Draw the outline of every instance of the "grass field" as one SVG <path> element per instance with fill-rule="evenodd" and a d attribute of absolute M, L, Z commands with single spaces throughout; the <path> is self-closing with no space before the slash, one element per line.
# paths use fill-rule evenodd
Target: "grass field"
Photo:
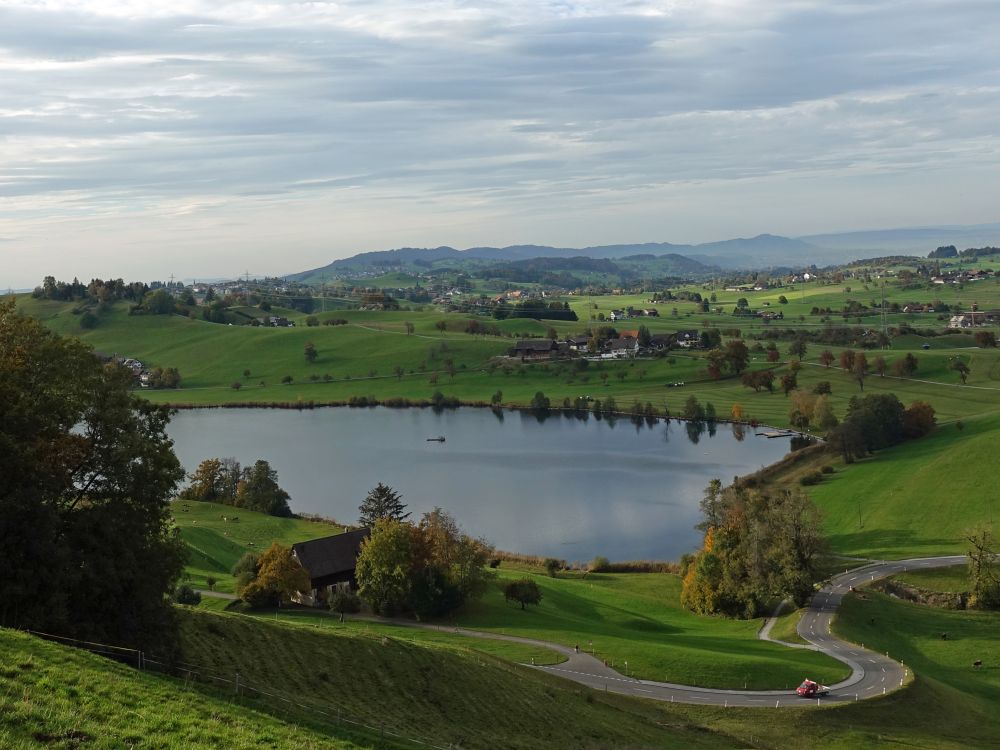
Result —
<path fill-rule="evenodd" d="M 304 705 L 336 711 L 374 725 L 385 722 L 387 731 L 465 748 L 733 747 L 736 741 L 718 733 L 686 725 L 655 706 L 585 690 L 564 681 L 475 652 L 412 643 L 383 636 L 286 626 L 244 616 L 186 612 L 181 620 L 185 660 L 215 674 L 230 675 L 238 672 L 244 680 L 279 694 L 292 695 Z"/>
<path fill-rule="evenodd" d="M 275 541 L 287 547 L 297 542 L 339 533 L 344 527 L 300 519 L 284 519 L 220 504 L 178 500 L 173 503 L 172 508 L 175 523 L 190 552 L 190 557 L 186 570 L 189 583 L 196 588 L 207 588 L 206 576 L 217 579 L 216 591 L 233 593 L 233 578 L 230 572 L 233 566 L 244 553 L 251 550 L 262 551 Z"/>
<path fill-rule="evenodd" d="M 957 593 L 966 592 L 971 589 L 968 570 L 965 565 L 943 568 L 912 571 L 894 576 L 894 578 L 904 583 L 929 591 L 948 593 Z"/>
<path fill-rule="evenodd" d="M 850 672 L 840 663 L 812 651 L 793 650 L 757 639 L 762 620 L 741 621 L 699 616 L 679 606 L 680 579 L 672 574 L 592 574 L 585 577 L 553 578 L 524 569 L 501 570 L 501 580 L 532 575 L 544 593 L 541 605 L 525 610 L 505 602 L 498 586 L 491 587 L 480 601 L 439 623 L 496 633 L 534 638 L 570 646 L 576 645 L 606 660 L 618 670 L 637 677 L 710 687 L 773 689 L 796 685 L 804 673 L 819 675 L 826 682 L 837 682 Z M 418 644 L 437 644 L 478 651 L 519 663 L 552 664 L 563 660 L 559 654 L 543 648 L 473 638 L 348 617 L 344 623 L 323 610 L 289 609 L 280 611 L 249 613 L 259 618 L 332 632 L 388 636 Z"/>
<path fill-rule="evenodd" d="M 46 747 L 64 749 L 160 748 L 164 750 L 196 750 L 220 748 L 320 748 L 338 750 L 371 746 L 371 741 L 338 739 L 326 727 L 323 732 L 290 724 L 268 714 L 233 704 L 231 696 L 185 688 L 183 682 L 147 672 L 143 673 L 92 654 L 38 639 L 12 630 L 0 629 L 0 746 L 8 750 L 24 750 Z"/>
<path fill-rule="evenodd" d="M 1000 415 L 990 415 L 966 420 L 964 430 L 948 424 L 929 437 L 883 451 L 875 456 L 837 472 L 819 486 L 811 488 L 811 495 L 824 514 L 826 528 L 833 548 L 841 553 L 861 556 L 899 558 L 965 552 L 961 534 L 977 524 L 992 525 L 1000 513 L 1000 486 L 984 473 L 993 462 L 1000 439 Z"/>

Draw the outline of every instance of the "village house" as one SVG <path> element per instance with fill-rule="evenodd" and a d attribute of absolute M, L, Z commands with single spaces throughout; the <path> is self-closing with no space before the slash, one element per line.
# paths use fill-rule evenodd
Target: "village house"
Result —
<path fill-rule="evenodd" d="M 639 350 L 638 339 L 631 337 L 621 337 L 609 341 L 606 345 L 606 351 L 602 354 L 602 358 L 628 358 L 635 357 Z"/>
<path fill-rule="evenodd" d="M 590 338 L 586 336 L 576 336 L 578 337 L 573 337 L 566 340 L 566 344 L 569 349 L 574 352 L 587 352 Z"/>
<path fill-rule="evenodd" d="M 678 331 L 676 335 L 676 341 L 678 345 L 683 348 L 697 347 L 700 341 L 698 331 L 694 329 L 690 329 L 690 330 Z"/>
<path fill-rule="evenodd" d="M 626 320 L 629 316 L 625 311 L 621 310 L 612 310 L 608 317 L 611 321 Z"/>
<path fill-rule="evenodd" d="M 292 547 L 292 557 L 303 567 L 310 579 L 310 592 L 301 592 L 297 600 L 302 604 L 309 606 L 324 606 L 338 583 L 346 583 L 356 589 L 355 569 L 362 542 L 369 536 L 369 529 L 364 528 L 314 540 L 296 543 Z"/>
<path fill-rule="evenodd" d="M 549 359 L 559 352 L 559 347 L 556 341 L 551 339 L 520 339 L 517 343 L 514 348 L 510 350 L 509 356 L 515 357 L 519 357 L 523 360 L 536 359 Z"/>
<path fill-rule="evenodd" d="M 642 315 L 649 317 L 659 317 L 658 309 L 653 308 L 647 308 L 642 310 Z"/>

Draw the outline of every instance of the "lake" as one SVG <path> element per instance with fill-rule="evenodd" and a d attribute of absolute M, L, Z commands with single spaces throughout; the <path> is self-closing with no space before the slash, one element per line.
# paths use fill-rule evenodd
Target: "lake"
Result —
<path fill-rule="evenodd" d="M 376 407 L 304 410 L 252 409 L 183 410 L 173 417 L 168 430 L 182 464 L 189 473 L 206 457 L 234 457 L 246 466 L 259 458 L 268 459 L 291 498 L 290 504 L 294 512 L 320 514 L 345 522 L 356 522 L 358 506 L 368 490 L 381 481 L 400 492 L 414 519 L 438 505 L 452 514 L 468 534 L 484 536 L 499 549 L 585 562 L 600 554 L 614 560 L 648 559 L 673 560 L 700 545 L 698 502 L 708 481 L 717 477 L 725 483 L 779 459 L 789 451 L 789 438 L 755 437 L 748 426 L 741 441 L 728 423 L 690 438 L 688 424 L 675 421 L 636 426 L 626 418 L 614 421 L 553 416 L 541 422 L 528 412 L 505 411 L 500 418 L 488 409 L 465 408 L 441 411 Z M 427 442 L 427 437 L 444 436 L 447 442 Z"/>

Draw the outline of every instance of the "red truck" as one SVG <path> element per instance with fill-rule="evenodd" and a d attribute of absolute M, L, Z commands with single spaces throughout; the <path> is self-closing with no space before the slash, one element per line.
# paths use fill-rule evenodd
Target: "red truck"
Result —
<path fill-rule="evenodd" d="M 814 698 L 828 695 L 829 688 L 809 679 L 805 679 L 802 683 L 796 690 L 797 695 L 801 697 Z"/>

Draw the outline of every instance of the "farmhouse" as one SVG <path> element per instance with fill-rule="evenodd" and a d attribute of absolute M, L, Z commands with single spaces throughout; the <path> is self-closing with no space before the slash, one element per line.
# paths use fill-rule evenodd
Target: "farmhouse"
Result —
<path fill-rule="evenodd" d="M 686 330 L 678 331 L 676 335 L 676 340 L 679 346 L 685 348 L 689 348 L 693 346 L 697 346 L 700 340 L 697 330 L 692 329 L 690 330 Z"/>
<path fill-rule="evenodd" d="M 327 601 L 332 590 L 338 583 L 349 583 L 352 587 L 356 586 L 355 575 L 356 562 L 362 542 L 369 536 L 369 529 L 364 528 L 358 530 L 298 543 L 292 545 L 292 555 L 306 571 L 310 580 L 311 591 L 308 595 L 302 594 L 299 598 L 300 603 L 318 607 Z"/>
<path fill-rule="evenodd" d="M 624 358 L 633 357 L 638 353 L 639 347 L 637 339 L 630 337 L 622 337 L 608 342 L 606 354 L 602 355 L 607 358 Z"/>
<path fill-rule="evenodd" d="M 559 348 L 557 342 L 551 339 L 520 339 L 514 348 L 510 350 L 510 356 L 517 357 L 524 359 L 545 359 L 550 358 L 558 352 Z"/>

